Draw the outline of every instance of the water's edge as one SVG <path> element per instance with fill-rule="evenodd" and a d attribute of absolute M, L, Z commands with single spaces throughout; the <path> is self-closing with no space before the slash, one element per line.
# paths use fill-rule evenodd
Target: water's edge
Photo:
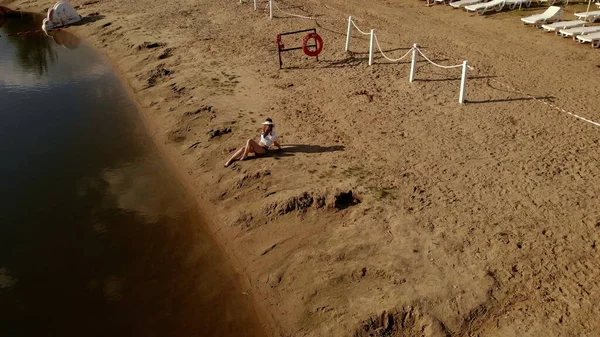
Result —
<path fill-rule="evenodd" d="M 243 262 L 237 259 L 236 255 L 228 250 L 226 244 L 227 240 L 216 228 L 215 219 L 207 215 L 211 209 L 210 202 L 206 200 L 192 188 L 193 183 L 183 167 L 177 163 L 176 157 L 161 140 L 158 135 L 162 131 L 159 126 L 155 125 L 147 113 L 147 109 L 142 106 L 134 89 L 125 75 L 119 68 L 115 60 L 116 55 L 111 55 L 100 49 L 95 40 L 90 41 L 87 36 L 82 36 L 76 29 L 72 33 L 80 37 L 92 47 L 111 67 L 114 73 L 122 85 L 131 101 L 135 104 L 137 112 L 141 118 L 147 133 L 153 141 L 161 158 L 184 188 L 184 194 L 196 203 L 196 216 L 198 221 L 211 236 L 214 242 L 220 251 L 220 255 L 231 265 L 225 268 L 234 273 L 241 289 L 255 290 L 250 277 L 246 272 Z M 246 291 L 243 295 L 249 297 L 253 305 L 254 311 L 259 320 L 259 328 L 265 332 L 268 337 L 273 337 L 272 329 L 274 325 L 265 305 L 254 295 L 255 291 Z"/>
<path fill-rule="evenodd" d="M 234 252 L 228 249 L 227 242 L 231 242 L 231 238 L 227 238 L 220 230 L 216 223 L 218 219 L 208 216 L 212 208 L 210 202 L 193 188 L 194 183 L 185 169 L 177 160 L 178 156 L 168 148 L 167 144 L 159 135 L 165 130 L 151 118 L 147 108 L 139 101 L 139 97 L 130 81 L 116 63 L 119 55 L 113 55 L 100 48 L 102 43 L 94 36 L 85 36 L 80 30 L 74 29 L 70 32 L 80 37 L 92 47 L 111 67 L 137 109 L 147 133 L 152 139 L 161 157 L 185 189 L 185 194 L 192 200 L 196 202 L 197 210 L 196 214 L 199 221 L 211 235 L 221 254 L 230 265 L 228 269 L 235 273 L 242 289 L 249 289 L 243 294 L 251 299 L 255 313 L 258 317 L 261 330 L 265 332 L 268 337 L 274 337 L 277 324 L 267 307 L 265 300 L 257 296 L 258 289 L 253 285 L 252 278 L 246 271 L 246 264 L 238 258 Z M 205 186 L 210 187 L 210 182 L 202 181 Z"/>
<path fill-rule="evenodd" d="M 220 251 L 220 255 L 231 265 L 226 268 L 234 273 L 241 289 L 255 290 L 250 277 L 245 271 L 245 267 L 243 262 L 237 259 L 236 255 L 229 251 L 226 245 L 227 239 L 220 233 L 215 224 L 216 219 L 207 215 L 212 208 L 209 201 L 206 200 L 192 188 L 193 183 L 186 172 L 183 166 L 179 165 L 174 154 L 168 150 L 167 146 L 158 136 L 160 129 L 152 123 L 151 119 L 144 113 L 145 109 L 138 100 L 135 91 L 111 57 L 99 50 L 95 44 L 90 44 L 98 54 L 110 64 L 116 76 L 123 86 L 132 102 L 136 105 L 137 111 L 141 118 L 147 133 L 152 139 L 156 147 L 161 158 L 169 168 L 175 177 L 185 189 L 184 193 L 191 200 L 196 201 L 196 216 L 198 221 L 211 236 L 214 242 Z M 260 328 L 265 331 L 268 337 L 274 336 L 270 328 L 274 326 L 270 314 L 267 310 L 265 305 L 254 295 L 255 291 L 246 291 L 243 295 L 248 296 L 253 304 L 254 310 L 259 319 Z"/>
<path fill-rule="evenodd" d="M 147 133 L 152 139 L 157 149 L 159 154 L 171 171 L 184 188 L 185 195 L 196 202 L 196 214 L 198 221 L 211 236 L 219 249 L 222 257 L 232 265 L 227 268 L 232 271 L 237 275 L 236 279 L 240 283 L 241 289 L 255 289 L 251 281 L 251 277 L 245 271 L 245 267 L 242 262 L 237 259 L 236 255 L 230 252 L 226 245 L 227 239 L 221 235 L 215 224 L 216 219 L 207 215 L 211 209 L 210 202 L 206 200 L 192 188 L 193 183 L 183 167 L 177 163 L 176 157 L 161 140 L 158 135 L 161 130 L 158 126 L 154 125 L 148 115 L 143 112 L 146 110 L 138 100 L 137 95 L 133 87 L 129 83 L 123 72 L 121 72 L 113 58 L 102 51 L 93 43 L 89 43 L 88 39 L 84 37 L 82 38 L 110 65 L 129 97 L 136 106 L 137 112 L 140 116 Z M 243 293 L 245 296 L 249 296 L 253 304 L 253 306 L 262 326 L 269 325 L 269 320 L 270 316 L 263 305 L 257 299 L 253 291 Z M 267 328 L 266 332 L 268 336 L 272 336 Z M 79 36 L 75 30 L 73 33 Z"/>
<path fill-rule="evenodd" d="M 229 251 L 226 246 L 227 238 L 216 230 L 215 219 L 209 216 L 211 208 L 210 203 L 194 190 L 193 183 L 183 167 L 178 163 L 176 153 L 170 150 L 160 137 L 161 127 L 155 123 L 145 107 L 140 103 L 138 95 L 123 71 L 117 65 L 118 55 L 113 55 L 102 48 L 96 37 L 86 35 L 77 27 L 70 27 L 69 32 L 81 38 L 83 42 L 90 46 L 103 61 L 110 66 L 115 76 L 121 84 L 127 95 L 136 108 L 138 114 L 148 136 L 152 139 L 158 154 L 163 161 L 173 177 L 182 185 L 186 197 L 195 202 L 194 216 L 204 232 L 211 235 L 212 240 L 219 250 L 219 254 L 227 264 L 223 269 L 233 273 L 240 289 L 244 290 L 253 288 L 250 276 L 246 273 L 242 262 L 237 259 L 236 255 Z M 259 320 L 257 329 L 266 330 L 267 335 L 272 336 L 269 328 L 263 328 L 273 325 L 265 306 L 253 295 L 254 291 L 249 291 L 242 294 L 249 297 L 253 305 L 254 311 Z M 36 6 L 35 2 L 26 6 Z M 33 9 L 29 8 L 21 9 L 24 13 L 26 9 Z M 41 10 L 32 12 L 37 14 Z"/>

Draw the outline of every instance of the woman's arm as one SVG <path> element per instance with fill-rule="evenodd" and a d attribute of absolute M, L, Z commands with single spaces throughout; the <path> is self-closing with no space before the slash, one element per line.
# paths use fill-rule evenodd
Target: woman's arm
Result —
<path fill-rule="evenodd" d="M 279 149 L 281 149 L 281 146 L 278 141 L 274 141 L 273 144 Z"/>

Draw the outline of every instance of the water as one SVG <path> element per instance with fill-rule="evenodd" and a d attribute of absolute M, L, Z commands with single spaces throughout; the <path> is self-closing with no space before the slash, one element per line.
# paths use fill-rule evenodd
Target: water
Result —
<path fill-rule="evenodd" d="M 56 33 L 52 39 L 42 33 L 11 37 L 5 34 L 39 28 L 41 18 L 29 16 L 4 22 L 0 33 L 0 336 L 262 336 L 252 305 L 198 219 L 193 203 L 158 153 L 141 122 L 135 108 L 107 63 L 75 36 L 65 31 Z"/>

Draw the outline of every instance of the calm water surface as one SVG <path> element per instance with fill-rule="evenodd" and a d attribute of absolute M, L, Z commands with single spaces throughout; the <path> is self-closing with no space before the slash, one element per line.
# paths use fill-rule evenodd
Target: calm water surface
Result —
<path fill-rule="evenodd" d="M 41 18 L 28 17 L 0 22 L 0 229 L 0 336 L 262 336 L 249 297 L 245 296 L 207 233 L 197 219 L 193 203 L 161 158 L 138 117 L 136 110 L 109 66 L 91 49 L 68 32 L 58 32 L 52 38 L 40 33 L 7 38 L 6 34 L 34 29 L 40 26 Z"/>

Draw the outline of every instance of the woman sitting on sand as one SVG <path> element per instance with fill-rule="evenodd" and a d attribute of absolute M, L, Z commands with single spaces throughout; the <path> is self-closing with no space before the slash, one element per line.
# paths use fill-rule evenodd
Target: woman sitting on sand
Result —
<path fill-rule="evenodd" d="M 260 155 L 265 154 L 268 150 L 269 146 L 274 145 L 281 150 L 281 145 L 277 142 L 277 137 L 273 129 L 275 126 L 271 118 L 267 118 L 263 123 L 263 128 L 260 141 L 258 143 L 252 139 L 248 140 L 245 146 L 236 151 L 229 160 L 225 163 L 225 167 L 227 167 L 233 162 L 237 160 L 243 160 L 248 157 L 249 154 L 253 153 L 256 155 Z"/>

